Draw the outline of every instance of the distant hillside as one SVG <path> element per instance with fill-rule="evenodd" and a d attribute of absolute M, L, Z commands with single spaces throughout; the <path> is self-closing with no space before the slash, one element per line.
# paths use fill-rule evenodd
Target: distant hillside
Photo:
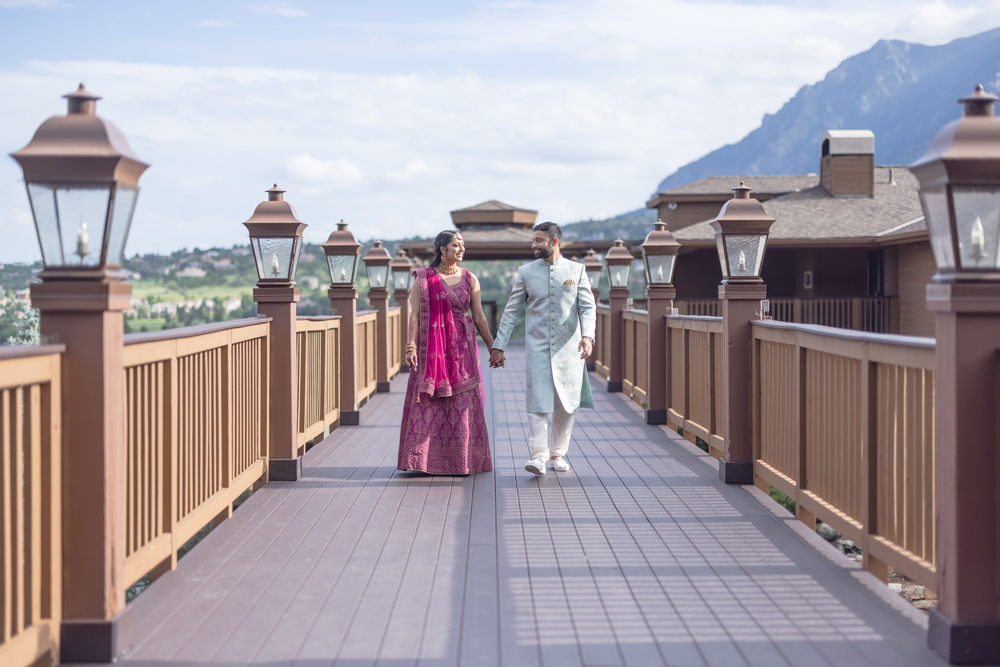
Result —
<path fill-rule="evenodd" d="M 726 145 L 679 169 L 659 183 L 657 192 L 714 175 L 775 175 L 818 172 L 820 143 L 823 132 L 833 129 L 867 129 L 875 132 L 876 164 L 907 165 L 924 153 L 937 129 L 962 114 L 956 99 L 967 96 L 979 82 L 991 93 L 1000 92 L 1000 28 L 935 47 L 896 41 L 880 41 L 869 50 L 847 59 L 818 83 L 805 86 L 775 114 L 765 115 L 760 127 L 735 144 Z"/>
<path fill-rule="evenodd" d="M 613 240 L 617 238 L 628 240 L 642 239 L 647 235 L 656 219 L 656 211 L 643 208 L 609 218 L 600 220 L 589 220 L 568 224 L 562 227 L 566 239 L 575 239 Z"/>

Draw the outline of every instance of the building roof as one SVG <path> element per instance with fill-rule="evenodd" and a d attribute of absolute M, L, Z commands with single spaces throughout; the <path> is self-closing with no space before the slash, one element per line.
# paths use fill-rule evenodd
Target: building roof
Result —
<path fill-rule="evenodd" d="M 515 207 L 495 200 L 491 200 L 468 208 L 451 211 L 450 214 L 454 225 L 464 232 L 474 229 L 496 229 L 506 227 L 512 227 L 529 228 L 534 226 L 537 216 L 537 211 Z"/>
<path fill-rule="evenodd" d="M 475 211 L 517 211 L 537 214 L 537 211 L 513 206 L 496 200 L 490 200 L 485 202 L 472 206 L 454 211 L 452 213 L 458 212 Z"/>
<path fill-rule="evenodd" d="M 884 243 L 906 235 L 925 232 L 926 226 L 919 199 L 917 178 L 905 167 L 876 166 L 874 175 L 875 191 L 874 197 L 832 197 L 823 186 L 818 185 L 763 201 L 766 212 L 776 220 L 770 230 L 770 239 L 777 241 L 812 241 L 817 242 L 844 241 L 867 243 L 875 242 Z M 675 238 L 682 243 L 698 245 L 702 242 L 714 242 L 714 232 L 710 226 L 711 220 L 706 220 L 673 232 Z M 747 185 L 751 184 L 751 177 L 746 177 Z"/>
<path fill-rule="evenodd" d="M 714 176 L 659 192 L 658 196 L 693 195 L 731 195 L 733 189 L 742 181 L 753 190 L 751 194 L 769 194 L 778 195 L 794 192 L 815 186 L 819 184 L 819 176 L 814 173 L 804 175 L 770 176 Z"/>

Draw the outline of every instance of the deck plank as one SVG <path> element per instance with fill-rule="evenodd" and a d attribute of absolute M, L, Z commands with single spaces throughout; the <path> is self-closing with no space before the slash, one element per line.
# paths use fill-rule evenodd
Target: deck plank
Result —
<path fill-rule="evenodd" d="M 361 426 L 339 428 L 305 455 L 302 480 L 267 484 L 129 609 L 142 638 L 120 661 L 124 664 L 380 665 L 385 667 L 667 665 L 944 665 L 926 646 L 925 631 L 912 618 L 884 601 L 865 573 L 817 547 L 794 518 L 783 515 L 752 489 L 721 485 L 715 471 L 678 436 L 643 422 L 641 411 L 623 395 L 607 393 L 604 381 L 592 375 L 597 408 L 579 413 L 568 460 L 572 470 L 536 479 L 522 469 L 527 458 L 523 347 L 511 346 L 506 370 L 484 371 L 494 472 L 465 477 L 429 476 L 394 471 L 405 375 L 363 407 Z"/>

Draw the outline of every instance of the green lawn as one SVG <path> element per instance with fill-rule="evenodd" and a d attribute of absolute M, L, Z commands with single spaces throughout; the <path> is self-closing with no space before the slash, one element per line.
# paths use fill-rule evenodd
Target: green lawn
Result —
<path fill-rule="evenodd" d="M 153 318 L 151 319 L 136 319 L 128 320 L 128 324 L 132 332 L 138 333 L 145 325 L 147 332 L 156 332 L 161 331 L 165 323 L 165 318 Z"/>
<path fill-rule="evenodd" d="M 186 288 L 154 282 L 140 281 L 132 284 L 134 297 L 147 299 L 151 302 L 157 300 L 164 302 L 191 301 L 220 298 L 227 299 L 232 297 L 240 298 L 244 295 L 251 295 L 255 284 L 210 285 Z"/>

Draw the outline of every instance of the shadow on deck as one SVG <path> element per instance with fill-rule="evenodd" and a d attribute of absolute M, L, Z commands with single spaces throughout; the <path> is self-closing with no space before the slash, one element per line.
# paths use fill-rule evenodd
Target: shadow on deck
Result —
<path fill-rule="evenodd" d="M 926 645 L 925 617 L 828 545 L 756 488 L 723 486 L 711 459 L 666 429 L 645 425 L 636 406 L 592 374 L 597 408 L 579 413 L 568 460 L 573 470 L 537 479 L 526 473 L 523 348 L 511 349 L 506 370 L 485 372 L 495 471 L 470 477 L 431 477 L 395 471 L 398 424 L 407 375 L 394 379 L 391 393 L 373 396 L 358 426 L 340 428 L 305 455 L 303 480 L 267 484 L 177 566 L 132 604 L 137 642 L 120 661 L 132 665 L 288 665 L 757 665 L 944 665 Z"/>

